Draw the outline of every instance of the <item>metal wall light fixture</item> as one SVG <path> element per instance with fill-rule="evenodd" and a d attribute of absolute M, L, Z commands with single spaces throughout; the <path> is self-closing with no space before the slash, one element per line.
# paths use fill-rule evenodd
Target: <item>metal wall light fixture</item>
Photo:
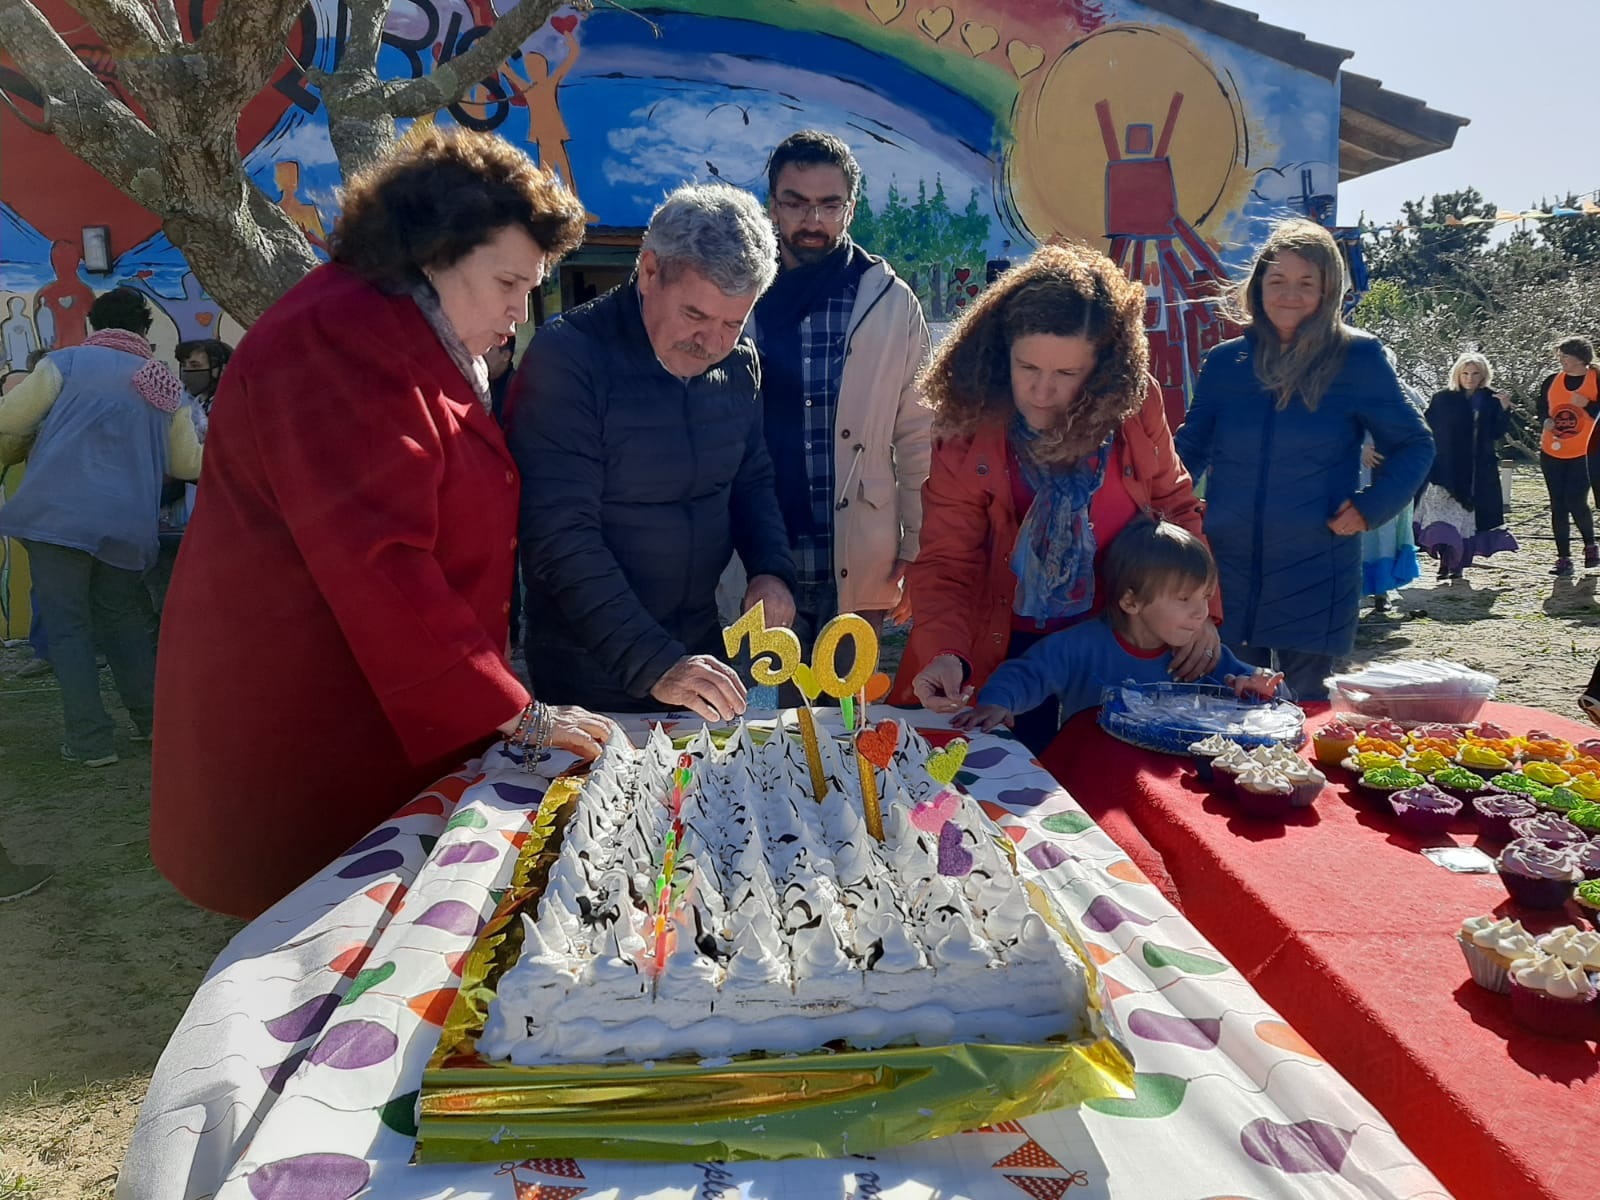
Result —
<path fill-rule="evenodd" d="M 109 274 L 112 266 L 112 259 L 109 238 L 109 227 L 103 225 L 81 227 L 81 239 L 84 267 L 88 272 L 98 274 Z"/>

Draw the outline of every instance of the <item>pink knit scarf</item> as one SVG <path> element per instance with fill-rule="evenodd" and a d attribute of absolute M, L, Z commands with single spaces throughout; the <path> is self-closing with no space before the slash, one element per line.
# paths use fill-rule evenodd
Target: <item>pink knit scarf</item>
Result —
<path fill-rule="evenodd" d="M 84 340 L 83 345 L 110 349 L 131 354 L 150 360 L 133 375 L 131 382 L 141 398 L 160 411 L 171 413 L 177 411 L 183 395 L 181 383 L 166 365 L 153 358 L 150 346 L 144 338 L 130 331 L 115 329 L 96 331 Z"/>

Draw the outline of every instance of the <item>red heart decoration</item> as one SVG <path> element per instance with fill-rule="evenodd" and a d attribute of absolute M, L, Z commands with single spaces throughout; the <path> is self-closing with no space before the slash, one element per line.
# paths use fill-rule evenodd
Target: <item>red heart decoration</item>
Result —
<path fill-rule="evenodd" d="M 955 277 L 958 282 L 964 284 L 968 281 L 971 275 L 971 270 L 968 268 L 960 268 L 955 271 Z"/>
<path fill-rule="evenodd" d="M 898 743 L 899 729 L 895 722 L 885 719 L 872 728 L 862 730 L 856 737 L 856 745 L 861 756 L 877 767 L 886 769 L 890 763 Z"/>
<path fill-rule="evenodd" d="M 213 320 L 214 314 L 207 312 L 200 312 L 195 314 L 195 320 L 203 327 L 209 327 Z"/>
<path fill-rule="evenodd" d="M 578 19 L 577 15 L 568 15 L 552 17 L 549 23 L 553 29 L 564 35 L 571 32 L 577 27 Z"/>
<path fill-rule="evenodd" d="M 976 296 L 980 290 L 978 286 L 974 284 L 967 286 L 966 291 L 969 296 Z"/>

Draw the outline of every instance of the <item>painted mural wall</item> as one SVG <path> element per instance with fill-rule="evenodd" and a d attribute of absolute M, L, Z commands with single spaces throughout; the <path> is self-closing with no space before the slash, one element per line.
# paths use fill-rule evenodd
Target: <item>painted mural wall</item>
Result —
<path fill-rule="evenodd" d="M 523 145 L 572 184 L 599 226 L 640 227 L 664 193 L 683 180 L 720 180 L 763 192 L 765 156 L 785 134 L 809 125 L 834 131 L 853 146 L 867 177 L 854 232 L 864 245 L 891 258 L 916 287 L 934 321 L 951 319 L 982 284 L 986 261 L 1018 258 L 1052 235 L 1095 241 L 1151 289 L 1149 318 L 1161 381 L 1186 391 L 1202 351 L 1219 333 L 1200 297 L 1243 263 L 1271 217 L 1330 203 L 1336 184 L 1338 86 L 1182 24 L 1129 0 L 724 0 L 656 0 L 635 9 L 560 10 L 499 71 L 437 119 L 495 131 Z M 205 294 L 154 218 L 21 118 L 34 100 L 21 78 L 0 68 L 0 133 L 7 159 L 0 192 L 0 348 L 8 365 L 21 365 L 30 349 L 78 342 L 92 295 L 123 282 L 147 292 L 163 313 L 153 338 L 160 349 L 194 336 L 236 340 L 241 331 Z M 240 132 L 251 174 L 320 248 L 337 212 L 339 174 L 319 102 L 295 64 L 331 68 L 343 34 L 340 0 L 312 0 L 293 33 L 294 58 L 246 113 Z M 502 0 L 393 0 L 379 66 L 390 77 L 417 75 L 462 52 L 492 26 Z M 41 5 L 85 60 L 114 88 L 115 67 L 65 0 Z M 115 258 L 107 275 L 82 268 L 81 227 L 107 225 Z M 203 23 L 216 0 L 194 0 L 184 16 Z"/>

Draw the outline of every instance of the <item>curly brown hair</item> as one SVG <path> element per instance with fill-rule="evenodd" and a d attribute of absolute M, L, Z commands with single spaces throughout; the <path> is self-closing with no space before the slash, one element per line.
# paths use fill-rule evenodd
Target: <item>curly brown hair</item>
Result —
<path fill-rule="evenodd" d="M 342 209 L 330 240 L 331 256 L 385 291 L 407 291 L 422 281 L 424 269 L 449 267 L 507 226 L 521 227 L 546 254 L 549 267 L 583 241 L 586 210 L 553 172 L 540 168 L 526 154 L 496 135 L 471 130 L 430 128 L 404 137 L 379 163 L 350 180 L 342 195 Z"/>
<path fill-rule="evenodd" d="M 1031 258 L 1002 275 L 961 317 L 922 373 L 921 384 L 926 401 L 936 411 L 936 429 L 943 434 L 970 434 L 985 422 L 1008 421 L 1015 410 L 1011 381 L 1011 347 L 1018 338 L 1034 334 L 1087 338 L 1097 351 L 1097 366 L 1054 427 L 1043 431 L 1032 445 L 1033 458 L 1044 466 L 1073 463 L 1095 450 L 1125 419 L 1140 409 L 1147 394 L 1148 347 L 1143 322 L 1145 298 L 1144 286 L 1128 279 L 1108 257 L 1080 243 L 1058 243 L 1041 246 Z"/>

